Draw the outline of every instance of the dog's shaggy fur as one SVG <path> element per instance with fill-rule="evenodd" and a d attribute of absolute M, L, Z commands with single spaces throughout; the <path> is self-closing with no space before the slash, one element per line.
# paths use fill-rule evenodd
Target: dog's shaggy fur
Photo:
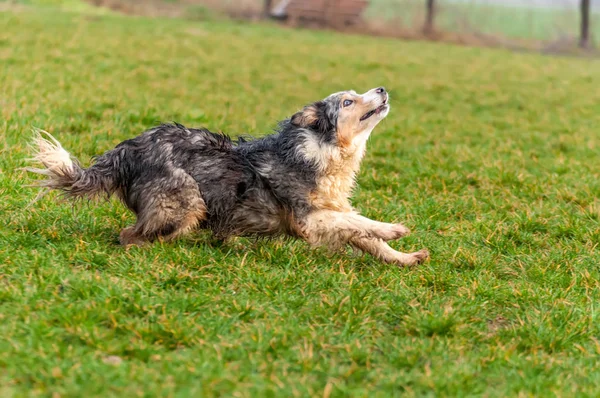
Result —
<path fill-rule="evenodd" d="M 287 120 L 280 123 L 277 133 L 260 139 L 232 141 L 229 137 L 202 129 L 187 128 L 178 124 L 165 124 L 147 131 L 135 138 L 126 141 L 97 158 L 91 167 L 83 169 L 53 137 L 38 135 L 34 143 L 37 149 L 35 159 L 44 165 L 43 169 L 29 168 L 34 172 L 46 175 L 48 179 L 39 182 L 40 186 L 63 191 L 72 197 L 88 197 L 101 194 L 116 194 L 137 216 L 136 224 L 123 230 L 120 235 L 122 245 L 139 245 L 159 239 L 172 239 L 196 228 L 207 228 L 220 238 L 251 235 L 268 236 L 283 234 L 301 238 L 313 245 L 326 245 L 335 249 L 349 245 L 369 253 L 386 262 L 402 265 L 418 264 L 429 256 L 426 250 L 408 254 L 395 251 L 386 242 L 406 235 L 410 231 L 401 224 L 391 224 L 374 221 L 359 215 L 352 207 L 349 200 L 366 146 L 367 140 L 373 129 L 389 112 L 388 93 L 382 88 L 377 88 L 360 95 L 352 91 L 340 92 L 307 106 Z"/>

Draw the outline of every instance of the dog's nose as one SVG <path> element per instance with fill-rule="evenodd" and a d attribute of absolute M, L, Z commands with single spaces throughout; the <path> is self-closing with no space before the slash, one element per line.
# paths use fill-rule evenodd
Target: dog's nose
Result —
<path fill-rule="evenodd" d="M 386 92 L 385 88 L 384 87 L 380 87 L 375 90 L 377 92 L 375 93 L 381 94 L 385 94 Z"/>

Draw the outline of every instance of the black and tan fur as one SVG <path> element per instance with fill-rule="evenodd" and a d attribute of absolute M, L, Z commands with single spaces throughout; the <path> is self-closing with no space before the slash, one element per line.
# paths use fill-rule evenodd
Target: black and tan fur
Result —
<path fill-rule="evenodd" d="M 116 194 L 137 216 L 136 224 L 123 230 L 120 235 L 122 245 L 139 245 L 159 239 L 167 241 L 197 228 L 210 229 L 218 237 L 258 235 L 269 236 L 285 234 L 303 239 L 312 244 L 339 248 L 348 245 L 370 253 L 385 262 L 403 265 L 417 264 L 428 257 L 426 250 L 408 254 L 395 251 L 385 242 L 406 236 L 410 231 L 402 225 L 373 221 L 358 214 L 351 205 L 350 198 L 369 135 L 373 129 L 389 112 L 388 93 L 382 88 L 375 88 L 361 95 L 351 91 L 337 93 L 307 106 L 287 120 L 281 122 L 276 133 L 260 139 L 232 141 L 229 137 L 202 129 L 187 128 L 178 124 L 165 124 L 147 131 L 135 138 L 125 141 L 97 158 L 91 168 L 81 168 L 53 137 L 38 135 L 35 141 L 37 152 L 35 157 L 45 168 L 28 170 L 48 176 L 38 184 L 46 188 L 62 190 L 71 197 L 88 197 L 101 194 Z"/>

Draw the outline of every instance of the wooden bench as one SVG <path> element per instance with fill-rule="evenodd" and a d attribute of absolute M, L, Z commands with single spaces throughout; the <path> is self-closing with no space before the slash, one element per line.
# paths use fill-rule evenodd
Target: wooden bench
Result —
<path fill-rule="evenodd" d="M 289 22 L 294 25 L 312 25 L 327 26 L 337 28 L 342 28 L 356 25 L 361 22 L 361 15 L 368 4 L 368 0 L 290 0 L 285 8 L 285 13 Z"/>

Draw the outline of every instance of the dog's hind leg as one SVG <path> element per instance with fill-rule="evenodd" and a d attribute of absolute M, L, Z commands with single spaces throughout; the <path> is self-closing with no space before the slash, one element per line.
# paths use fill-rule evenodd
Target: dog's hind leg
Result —
<path fill-rule="evenodd" d="M 169 214 L 160 210 L 152 213 L 140 220 L 134 225 L 123 229 L 120 234 L 120 243 L 125 246 L 135 245 L 140 246 L 156 240 L 165 241 L 172 240 L 194 229 L 204 218 L 206 213 L 204 207 L 200 207 L 196 209 L 183 209 L 179 215 Z"/>
<path fill-rule="evenodd" d="M 126 228 L 121 232 L 120 239 L 121 244 L 126 246 L 133 245 L 140 245 L 157 240 L 166 241 L 171 240 L 188 232 L 197 226 L 206 216 L 206 206 L 196 182 L 188 174 L 178 175 L 171 178 L 152 181 L 152 187 L 140 195 L 139 202 L 138 220 L 134 226 Z"/>

